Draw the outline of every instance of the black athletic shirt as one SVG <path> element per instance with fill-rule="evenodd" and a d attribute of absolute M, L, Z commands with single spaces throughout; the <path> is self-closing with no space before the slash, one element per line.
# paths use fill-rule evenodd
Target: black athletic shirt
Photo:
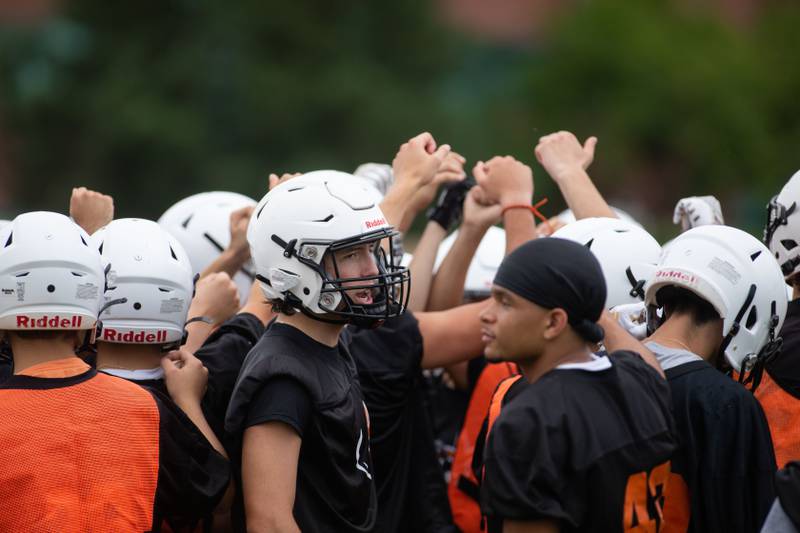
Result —
<path fill-rule="evenodd" d="M 774 359 L 765 365 L 765 370 L 774 381 L 785 391 L 796 398 L 800 399 L 800 299 L 789 302 L 786 316 L 780 334 L 783 340 L 780 352 Z"/>
<path fill-rule="evenodd" d="M 684 478 L 691 498 L 691 518 L 689 532 L 751 532 L 759 530 L 775 498 L 773 480 L 776 470 L 775 458 L 767 421 L 760 405 L 750 392 L 703 360 L 699 360 L 674 367 L 665 371 L 671 390 L 674 416 L 681 444 L 673 459 L 673 470 Z"/>
<path fill-rule="evenodd" d="M 292 415 L 293 406 L 280 407 L 280 400 L 290 404 L 305 392 L 312 406 L 311 414 L 302 426 L 302 440 L 299 457 L 294 512 L 294 517 L 302 532 L 356 532 L 371 531 L 375 521 L 376 499 L 369 443 L 369 430 L 366 411 L 353 360 L 347 347 L 349 334 L 344 331 L 337 347 L 329 347 L 315 341 L 294 327 L 273 321 L 260 340 L 247 356 L 233 391 L 226 419 L 227 432 L 242 435 L 249 421 L 259 422 Z M 285 389 L 287 381 L 296 381 L 294 391 L 285 398 L 265 390 L 277 386 Z M 237 505 L 234 510 L 234 524 L 237 529 L 244 529 L 244 515 L 242 505 Z"/>
<path fill-rule="evenodd" d="M 446 490 L 433 443 L 431 426 L 424 407 L 420 379 L 423 343 L 417 319 L 410 312 L 389 320 L 377 329 L 346 328 L 351 332 L 350 349 L 358 369 L 359 378 L 371 419 L 371 446 L 378 497 L 378 516 L 374 531 L 382 533 L 405 532 L 423 533 L 445 531 L 453 525 Z"/>
<path fill-rule="evenodd" d="M 615 352 L 609 356 L 610 367 L 602 370 L 554 369 L 529 386 L 525 387 L 502 410 L 490 432 L 485 455 L 485 476 L 482 488 L 482 509 L 489 519 L 489 531 L 502 531 L 503 519 L 519 521 L 555 520 L 562 532 L 575 531 L 620 532 L 625 530 L 626 519 L 630 527 L 655 520 L 653 513 L 638 516 L 628 500 L 640 477 L 643 494 L 634 495 L 642 501 L 658 499 L 659 494 L 647 494 L 647 483 L 643 483 L 650 471 L 667 463 L 675 447 L 667 383 L 637 355 L 629 352 Z"/>
<path fill-rule="evenodd" d="M 212 333 L 200 348 L 194 354 L 209 371 L 208 386 L 203 399 L 203 409 L 210 427 L 220 439 L 224 439 L 224 424 L 225 416 L 238 375 L 246 356 L 263 334 L 265 326 L 255 315 L 248 313 L 239 313 L 228 320 Z"/>

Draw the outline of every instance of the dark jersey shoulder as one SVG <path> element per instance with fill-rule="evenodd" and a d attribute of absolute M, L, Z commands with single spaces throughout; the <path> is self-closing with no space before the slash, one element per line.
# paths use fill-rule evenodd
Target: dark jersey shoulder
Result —
<path fill-rule="evenodd" d="M 672 462 L 674 471 L 685 480 L 691 499 L 691 531 L 756 531 L 763 522 L 775 497 L 773 478 L 776 468 L 774 453 L 767 421 L 759 403 L 748 390 L 704 361 L 696 361 L 669 369 L 666 374 L 671 390 L 673 408 L 680 444 Z"/>
<path fill-rule="evenodd" d="M 203 399 L 203 409 L 210 426 L 219 437 L 223 437 L 225 416 L 238 375 L 246 356 L 259 340 L 265 329 L 264 325 L 256 316 L 249 313 L 239 313 L 225 322 L 211 334 L 202 346 L 195 352 L 195 356 L 203 362 L 209 372 L 208 386 Z"/>
<path fill-rule="evenodd" d="M 780 334 L 782 345 L 779 354 L 765 365 L 765 370 L 774 381 L 784 390 L 795 398 L 800 399 L 800 299 L 789 302 L 786 316 Z"/>
<path fill-rule="evenodd" d="M 482 508 L 489 518 L 491 530 L 499 530 L 504 519 L 525 520 L 549 519 L 558 522 L 564 531 L 622 531 L 626 490 L 630 477 L 650 470 L 668 461 L 675 447 L 668 388 L 663 379 L 636 354 L 616 352 L 609 355 L 611 366 L 603 370 L 554 369 L 529 386 L 520 387 L 517 396 L 505 405 L 490 432 L 485 455 L 485 477 L 482 489 Z"/>
<path fill-rule="evenodd" d="M 240 435 L 247 423 L 250 409 L 259 408 L 258 417 L 269 417 L 276 413 L 265 412 L 265 404 L 255 404 L 263 388 L 276 378 L 294 380 L 307 393 L 312 405 L 312 413 L 303 430 L 298 465 L 294 512 L 295 518 L 302 531 L 363 531 L 372 529 L 376 512 L 376 500 L 366 412 L 353 360 L 343 339 L 334 348 L 320 344 L 290 325 L 273 322 L 268 327 L 261 339 L 247 356 L 234 388 L 227 414 L 226 427 L 230 432 Z M 243 508 L 237 507 L 235 519 L 238 527 L 244 528 Z"/>

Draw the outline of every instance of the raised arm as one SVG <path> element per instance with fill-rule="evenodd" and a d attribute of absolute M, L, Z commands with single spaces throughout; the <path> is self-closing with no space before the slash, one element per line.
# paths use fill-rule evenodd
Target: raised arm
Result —
<path fill-rule="evenodd" d="M 537 238 L 536 226 L 533 214 L 529 207 L 533 198 L 534 186 L 532 170 L 526 165 L 509 156 L 502 157 L 498 156 L 486 162 L 478 162 L 473 171 L 476 180 L 485 193 L 485 198 L 488 203 L 498 203 L 501 207 L 504 227 L 506 231 L 506 255 L 525 242 Z"/>
<path fill-rule="evenodd" d="M 537 159 L 558 186 L 567 204 L 574 214 L 576 219 L 580 219 L 592 217 L 604 217 L 617 218 L 616 213 L 611 209 L 590 178 L 586 170 L 593 161 L 595 148 L 597 141 L 596 137 L 590 137 L 582 147 L 576 138 L 571 132 L 562 131 L 542 137 L 535 150 Z"/>
<path fill-rule="evenodd" d="M 113 220 L 114 216 L 114 203 L 112 197 L 83 187 L 73 189 L 71 194 L 69 211 L 70 217 L 90 235 Z"/>
<path fill-rule="evenodd" d="M 458 306 L 461 302 L 466 278 L 470 264 L 481 241 L 490 227 L 500 221 L 502 209 L 499 204 L 488 203 L 485 197 L 485 192 L 478 186 L 474 186 L 464 200 L 463 219 L 452 247 L 441 264 L 434 278 L 427 307 L 427 311 L 439 311 L 448 309 Z"/>
<path fill-rule="evenodd" d="M 436 142 L 430 133 L 425 132 L 416 136 L 401 146 L 393 161 L 394 183 L 387 193 L 380 205 L 382 211 L 389 223 L 402 233 L 406 232 L 417 213 L 428 204 L 420 206 L 413 204 L 412 200 L 419 189 L 432 182 L 440 166 L 450 152 L 450 145 L 444 145 L 437 147 Z"/>

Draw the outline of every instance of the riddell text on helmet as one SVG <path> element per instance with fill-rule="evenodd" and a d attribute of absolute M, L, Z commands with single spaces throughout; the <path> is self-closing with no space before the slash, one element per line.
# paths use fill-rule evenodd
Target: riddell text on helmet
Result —
<path fill-rule="evenodd" d="M 379 227 L 387 224 L 386 220 L 383 218 L 379 218 L 377 219 L 365 221 L 365 225 L 367 229 L 373 228 L 375 227 Z"/>
<path fill-rule="evenodd" d="M 102 336 L 101 340 L 105 341 L 114 342 L 141 343 L 165 343 L 167 340 L 167 330 L 159 330 L 155 333 L 143 331 L 130 331 L 122 333 L 112 328 L 104 328 L 102 332 Z"/>
<path fill-rule="evenodd" d="M 43 329 L 80 329 L 82 324 L 83 317 L 74 315 L 66 317 L 62 317 L 57 315 L 50 317 L 46 315 L 38 318 L 21 315 L 17 315 L 16 322 L 18 328 Z"/>
<path fill-rule="evenodd" d="M 697 277 L 693 275 L 677 270 L 658 270 L 655 275 L 655 279 L 662 280 L 669 280 L 680 281 L 691 284 L 693 285 L 697 283 Z"/>

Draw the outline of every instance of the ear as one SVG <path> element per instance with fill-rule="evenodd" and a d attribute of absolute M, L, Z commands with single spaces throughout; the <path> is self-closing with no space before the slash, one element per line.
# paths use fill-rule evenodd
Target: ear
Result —
<path fill-rule="evenodd" d="M 568 314 L 562 309 L 556 308 L 549 311 L 546 318 L 545 330 L 544 330 L 543 335 L 546 340 L 552 340 L 558 337 L 568 326 Z"/>

